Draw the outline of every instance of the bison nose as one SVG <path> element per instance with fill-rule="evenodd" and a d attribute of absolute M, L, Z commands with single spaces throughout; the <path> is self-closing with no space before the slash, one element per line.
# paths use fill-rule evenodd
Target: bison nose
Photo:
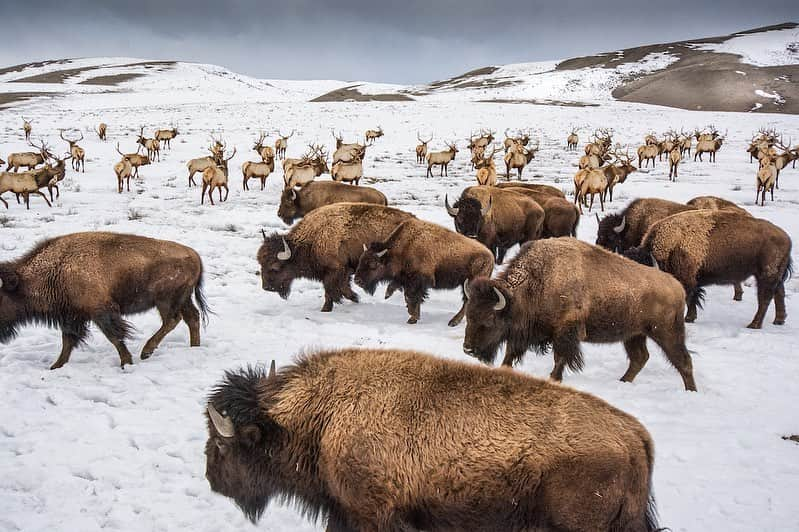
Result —
<path fill-rule="evenodd" d="M 472 356 L 474 355 L 474 349 L 469 345 L 465 343 L 463 345 L 463 350 L 465 354 Z"/>

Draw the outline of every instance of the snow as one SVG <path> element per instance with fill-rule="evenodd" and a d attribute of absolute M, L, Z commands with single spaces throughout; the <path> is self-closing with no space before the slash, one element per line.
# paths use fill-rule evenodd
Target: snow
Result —
<path fill-rule="evenodd" d="M 784 100 L 779 93 L 775 92 L 769 93 L 764 91 L 760 89 L 754 91 L 756 95 L 764 98 L 773 99 L 775 104 L 779 104 L 784 103 Z"/>
<path fill-rule="evenodd" d="M 361 293 L 361 304 L 346 303 L 323 315 L 321 284 L 297 280 L 288 302 L 261 290 L 255 257 L 262 231 L 287 230 L 276 214 L 282 180 L 279 169 L 264 191 L 242 191 L 237 168 L 255 155 L 250 149 L 259 129 L 298 130 L 289 141 L 288 156 L 298 155 L 310 141 L 332 145 L 331 127 L 350 139 L 379 124 L 386 133 L 367 153 L 365 183 L 384 191 L 391 204 L 452 228 L 443 206 L 444 193 L 452 197 L 476 180 L 461 150 L 446 177 L 425 178 L 425 169 L 415 164 L 416 131 L 435 132 L 434 150 L 446 140 L 463 140 L 475 128 L 537 128 L 543 147 L 523 177 L 570 190 L 578 156 L 563 149 L 569 124 L 611 127 L 632 152 L 649 130 L 713 125 L 729 134 L 715 164 L 685 160 L 677 183 L 667 181 L 667 164 L 631 175 L 607 209 L 615 212 L 636 197 L 655 196 L 680 201 L 711 193 L 731 199 L 796 236 L 799 232 L 797 169 L 785 168 L 774 202 L 753 206 L 756 165 L 749 163 L 744 147 L 758 127 L 773 127 L 787 135 L 799 136 L 799 118 L 788 115 L 695 112 L 602 100 L 600 106 L 588 108 L 472 103 L 473 91 L 434 96 L 419 102 L 305 103 L 306 95 L 330 91 L 335 82 L 284 82 L 229 76 L 209 66 L 187 65 L 124 84 L 124 91 L 67 93 L 62 98 L 35 100 L 0 112 L 2 154 L 29 149 L 22 138 L 20 114 L 34 119 L 34 137 L 43 136 L 61 152 L 58 127 L 77 127 L 85 133 L 86 174 L 70 172 L 52 209 L 35 197 L 28 212 L 11 199 L 9 210 L 0 211 L 0 262 L 18 257 L 41 239 L 77 231 L 111 230 L 174 240 L 194 247 L 204 259 L 208 301 L 215 312 L 198 348 L 188 348 L 188 332 L 182 325 L 167 337 L 153 357 L 120 371 L 117 353 L 98 330 L 62 370 L 48 371 L 60 347 L 60 333 L 42 327 L 25 327 L 15 341 L 0 346 L 0 389 L 5 394 L 0 419 L 0 530 L 49 531 L 189 530 L 193 532 L 251 529 L 231 501 L 212 493 L 204 477 L 205 397 L 226 369 L 274 360 L 284 366 L 300 351 L 314 347 L 369 346 L 419 349 L 442 357 L 470 361 L 461 351 L 464 325 L 451 329 L 445 324 L 460 304 L 458 291 L 433 291 L 417 325 L 408 325 L 401 295 L 387 301 Z M 656 443 L 654 486 L 662 525 L 674 531 L 778 531 L 796 529 L 795 494 L 799 492 L 799 446 L 780 437 L 799 433 L 794 397 L 798 397 L 799 279 L 786 283 L 788 322 L 783 327 L 767 323 L 759 332 L 744 328 L 756 311 L 754 282 L 746 283 L 743 303 L 732 302 L 730 287 L 710 287 L 704 312 L 687 329 L 699 392 L 689 394 L 657 348 L 634 384 L 618 382 L 627 365 L 621 345 L 583 345 L 587 367 L 579 374 L 566 374 L 565 384 L 595 394 L 641 419 Z M 221 131 L 238 153 L 231 163 L 231 193 L 227 203 L 200 206 L 199 189 L 187 187 L 185 160 L 204 154 L 211 130 Z M 151 131 L 175 121 L 183 132 L 157 163 L 143 168 L 130 193 L 118 194 L 111 166 L 117 160 L 116 143 L 129 150 L 141 124 Z M 293 508 L 273 504 L 258 529 L 312 531 L 324 526 L 307 522 Z M 156 311 L 130 317 L 137 331 L 129 346 L 134 353 L 160 324 Z M 518 371 L 544 377 L 551 371 L 552 359 L 528 354 Z M 578 237 L 593 243 L 597 224 L 592 212 L 582 217 Z M 506 88 L 508 94 L 541 95 L 532 75 L 528 84 Z M 109 140 L 103 144 L 90 131 L 101 120 L 109 123 Z M 599 95 L 600 82 L 587 79 L 574 95 Z M 671 59 L 657 55 L 638 68 L 654 68 Z M 521 79 L 526 66 L 503 67 Z M 546 89 L 559 90 L 569 84 L 565 80 Z M 568 75 L 590 78 L 591 70 Z"/>
<path fill-rule="evenodd" d="M 799 49 L 796 44 L 799 40 L 799 28 L 790 28 L 749 34 L 743 34 L 735 36 L 721 43 L 704 43 L 695 45 L 696 49 L 711 51 L 718 53 L 727 53 L 741 56 L 741 62 L 761 67 L 787 65 L 794 65 L 799 63 Z"/>

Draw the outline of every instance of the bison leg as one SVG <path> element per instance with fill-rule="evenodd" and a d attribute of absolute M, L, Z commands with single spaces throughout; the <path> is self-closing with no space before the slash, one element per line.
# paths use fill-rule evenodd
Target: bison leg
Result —
<path fill-rule="evenodd" d="M 162 325 L 156 333 L 148 340 L 143 348 L 140 356 L 142 360 L 148 359 L 160 344 L 164 337 L 173 330 L 179 323 L 181 319 L 180 313 L 167 308 L 158 308 L 162 321 Z"/>
<path fill-rule="evenodd" d="M 130 325 L 124 321 L 117 310 L 108 310 L 92 318 L 93 320 L 107 338 L 117 350 L 120 358 L 122 368 L 127 364 L 132 364 L 132 356 L 125 344 L 124 341 L 129 335 Z"/>
<path fill-rule="evenodd" d="M 632 382 L 639 372 L 645 365 L 649 358 L 649 354 L 646 345 L 646 335 L 637 335 L 625 341 L 624 345 L 629 361 L 627 372 L 619 379 L 623 382 Z"/>
<path fill-rule="evenodd" d="M 523 356 L 527 350 L 527 346 L 522 344 L 518 344 L 511 342 L 507 342 L 505 349 L 505 355 L 503 359 L 502 366 L 513 367 Z"/>
<path fill-rule="evenodd" d="M 736 301 L 742 301 L 743 289 L 741 283 L 735 283 L 734 286 L 734 295 L 733 299 Z"/>
<path fill-rule="evenodd" d="M 323 307 L 321 309 L 322 312 L 331 312 L 333 307 L 333 303 L 340 303 L 344 295 L 347 291 L 351 292 L 349 285 L 349 276 L 346 271 L 334 271 L 327 274 L 322 280 L 325 294 Z"/>
<path fill-rule="evenodd" d="M 387 287 L 385 292 L 384 299 L 389 299 L 396 291 L 401 289 L 401 285 L 395 281 L 392 280 Z"/>
<path fill-rule="evenodd" d="M 420 317 L 420 306 L 425 297 L 425 290 L 406 286 L 404 290 L 407 311 L 409 315 L 408 324 L 413 324 L 417 323 Z"/>
<path fill-rule="evenodd" d="M 465 305 L 467 300 L 465 292 L 461 286 L 462 296 L 462 305 L 458 312 L 448 321 L 448 326 L 453 327 L 457 326 L 462 320 L 465 314 Z"/>
<path fill-rule="evenodd" d="M 751 322 L 747 327 L 753 329 L 761 329 L 763 321 L 768 308 L 774 296 L 775 291 L 771 284 L 766 279 L 757 279 L 758 308 Z"/>
<path fill-rule="evenodd" d="M 784 298 L 785 296 L 784 282 L 780 282 L 776 289 L 774 298 L 775 302 L 776 312 L 775 319 L 773 323 L 776 325 L 784 325 L 787 316 Z"/>
<path fill-rule="evenodd" d="M 555 364 L 549 378 L 558 381 L 562 381 L 564 367 L 567 366 L 574 371 L 582 370 L 583 364 L 582 355 L 580 349 L 578 328 L 576 325 L 562 332 L 553 339 L 553 352 Z"/>
<path fill-rule="evenodd" d="M 686 296 L 687 312 L 685 316 L 685 323 L 693 323 L 697 317 L 697 309 L 702 296 L 702 292 L 695 288 L 688 288 L 686 291 Z"/>
<path fill-rule="evenodd" d="M 195 347 L 200 345 L 200 315 L 198 310 L 189 297 L 181 309 L 181 315 L 183 320 L 189 328 L 190 336 L 190 346 Z"/>
<path fill-rule="evenodd" d="M 676 320 L 674 328 L 666 327 L 652 327 L 650 336 L 663 350 L 666 357 L 680 374 L 683 380 L 686 391 L 696 391 L 696 387 L 692 370 L 692 359 L 685 345 L 685 336 L 684 327 L 678 320 Z"/>
<path fill-rule="evenodd" d="M 83 341 L 88 333 L 88 331 L 85 323 L 69 326 L 62 331 L 62 347 L 60 355 L 50 368 L 52 370 L 60 368 L 69 361 L 73 349 Z"/>
<path fill-rule="evenodd" d="M 325 532 L 357 532 L 357 530 L 349 525 L 346 520 L 338 516 L 331 515 L 328 520 Z"/>

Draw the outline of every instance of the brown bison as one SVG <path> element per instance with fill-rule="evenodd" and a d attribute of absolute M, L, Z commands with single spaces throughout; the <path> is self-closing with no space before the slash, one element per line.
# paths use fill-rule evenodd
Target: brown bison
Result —
<path fill-rule="evenodd" d="M 775 299 L 776 313 L 774 324 L 781 325 L 785 323 L 784 282 L 791 273 L 791 239 L 783 230 L 767 221 L 727 210 L 697 210 L 679 213 L 654 224 L 646 234 L 640 246 L 626 251 L 627 256 L 643 264 L 655 266 L 672 275 L 681 282 L 687 295 L 688 310 L 684 321 L 693 322 L 704 296 L 704 285 L 741 283 L 752 275 L 757 280 L 758 308 L 748 328 L 760 329 L 771 300 Z"/>
<path fill-rule="evenodd" d="M 501 188 L 523 188 L 537 192 L 543 193 L 560 197 L 565 198 L 563 191 L 555 187 L 549 185 L 529 183 L 518 181 L 511 181 L 509 182 L 502 182 L 497 184 L 496 187 Z"/>
<path fill-rule="evenodd" d="M 544 209 L 545 216 L 542 228 L 542 238 L 546 238 L 566 236 L 577 236 L 577 229 L 580 219 L 579 209 L 569 201 L 562 197 L 556 196 L 526 188 L 509 188 L 505 189 L 526 196 L 535 201 Z"/>
<path fill-rule="evenodd" d="M 272 499 L 294 501 L 304 514 L 324 521 L 329 532 L 424 530 L 434 532 L 462 530 L 519 532 L 532 530 L 646 532 L 658 530 L 651 487 L 654 443 L 645 428 L 634 418 L 594 396 L 505 369 L 494 370 L 407 351 L 346 349 L 306 355 L 277 372 L 252 367 L 229 373 L 212 391 L 207 406 L 206 477 L 212 490 L 232 499 L 253 523 L 257 522 Z"/>
<path fill-rule="evenodd" d="M 721 198 L 713 196 L 701 196 L 689 200 L 686 204 L 697 209 L 720 210 L 732 210 L 742 214 L 751 215 L 748 211 L 731 201 Z"/>
<path fill-rule="evenodd" d="M 356 283 L 372 295 L 378 283 L 384 281 L 390 282 L 389 291 L 399 287 L 403 289 L 409 315 L 408 324 L 416 323 L 420 316 L 420 306 L 430 288 L 443 289 L 461 288 L 464 282 L 479 276 L 490 276 L 493 269 L 493 257 L 487 249 L 477 242 L 436 224 L 412 218 L 399 225 L 384 241 L 377 241 L 365 248 L 359 260 L 355 276 Z M 463 319 L 463 306 L 449 322 L 449 326 L 455 326 Z"/>
<path fill-rule="evenodd" d="M 560 382 L 565 366 L 576 371 L 584 366 L 579 344 L 583 341 L 595 343 L 623 342 L 629 359 L 629 366 L 621 381 L 632 382 L 649 357 L 646 345 L 647 336 L 652 339 L 663 349 L 667 358 L 682 376 L 686 390 L 695 390 L 691 358 L 686 348 L 684 324 L 685 292 L 673 277 L 653 269 L 647 269 L 621 256 L 572 238 L 543 239 L 528 244 L 494 280 L 484 276 L 466 286 L 467 301 L 466 308 L 467 325 L 463 346 L 464 352 L 486 363 L 492 363 L 501 344 L 507 344 L 503 365 L 513 366 L 530 347 L 542 353 L 552 346 L 555 364 L 550 377 Z"/>
<path fill-rule="evenodd" d="M 256 255 L 261 268 L 262 286 L 264 290 L 276 292 L 284 299 L 288 298 L 293 280 L 297 278 L 305 278 L 323 282 L 325 294 L 321 312 L 332 312 L 333 303 L 340 303 L 343 296 L 356 303 L 359 297 L 351 290 L 350 279 L 365 245 L 386 239 L 399 224 L 414 216 L 398 209 L 363 203 L 337 203 L 316 209 L 309 213 L 285 235 L 274 233 L 267 237 L 264 232 L 264 241 Z"/>
<path fill-rule="evenodd" d="M 486 246 L 495 256 L 497 264 L 501 264 L 508 249 L 518 244 L 541 238 L 545 213 L 542 207 L 532 199 L 508 190 L 485 186 L 473 186 L 465 189 L 451 208 L 445 195 L 445 206 L 449 215 L 453 217 L 456 231 L 470 238 L 474 238 Z"/>
<path fill-rule="evenodd" d="M 385 195 L 375 189 L 364 186 L 355 187 L 341 183 L 327 181 L 323 182 L 314 181 L 300 188 L 287 188 L 283 190 L 277 215 L 287 224 L 291 224 L 295 219 L 300 218 L 317 208 L 334 203 L 347 202 L 355 202 L 368 203 L 386 206 L 387 202 Z"/>
<path fill-rule="evenodd" d="M 132 363 L 132 357 L 124 341 L 130 337 L 131 325 L 121 317 L 157 308 L 163 321 L 162 327 L 147 341 L 141 353 L 141 358 L 146 359 L 153 353 L 165 336 L 183 320 L 190 329 L 190 346 L 200 346 L 200 312 L 204 322 L 208 311 L 202 289 L 202 263 L 198 254 L 191 248 L 172 242 L 131 235 L 88 231 L 45 240 L 18 260 L 0 263 L 0 341 L 7 342 L 15 337 L 19 326 L 34 322 L 56 327 L 62 330 L 62 351 L 51 369 L 59 368 L 68 362 L 73 348 L 84 342 L 88 334 L 88 322 L 94 322 L 117 350 L 122 366 Z M 192 292 L 200 310 L 192 303 Z"/>

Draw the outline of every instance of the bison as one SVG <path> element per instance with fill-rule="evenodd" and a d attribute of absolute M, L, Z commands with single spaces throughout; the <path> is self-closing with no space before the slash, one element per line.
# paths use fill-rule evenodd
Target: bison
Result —
<path fill-rule="evenodd" d="M 546 238 L 566 236 L 577 236 L 577 229 L 580 219 L 579 209 L 569 201 L 562 197 L 556 196 L 526 188 L 507 188 L 506 190 L 512 191 L 526 196 L 535 201 L 544 209 L 545 216 L 542 228 L 542 238 Z"/>
<path fill-rule="evenodd" d="M 747 215 L 751 214 L 748 211 L 731 201 L 721 198 L 713 196 L 700 196 L 690 200 L 685 204 L 697 209 L 722 210 L 732 210 Z"/>
<path fill-rule="evenodd" d="M 285 235 L 274 233 L 268 237 L 263 233 L 264 240 L 257 254 L 257 259 L 261 267 L 262 286 L 264 290 L 276 292 L 284 299 L 288 298 L 293 280 L 297 278 L 313 279 L 323 283 L 325 294 L 322 312 L 332 312 L 333 303 L 340 303 L 343 297 L 357 303 L 358 297 L 351 289 L 350 278 L 356 267 L 364 246 L 387 238 L 398 225 L 414 215 L 397 209 L 365 203 L 339 203 L 317 208 L 309 213 Z"/>
<path fill-rule="evenodd" d="M 537 192 L 560 197 L 565 198 L 563 191 L 555 187 L 549 185 L 529 183 L 518 181 L 511 181 L 509 182 L 501 182 L 496 185 L 499 188 L 523 188 Z"/>
<path fill-rule="evenodd" d="M 445 196 L 445 206 L 449 215 L 453 217 L 456 231 L 468 237 L 478 240 L 495 254 L 497 264 L 501 264 L 508 249 L 515 245 L 541 238 L 545 213 L 542 207 L 532 199 L 508 190 L 485 186 L 473 186 L 465 189 L 451 208 Z"/>
<path fill-rule="evenodd" d="M 649 532 L 658 530 L 651 484 L 654 455 L 652 438 L 638 420 L 592 395 L 504 369 L 495 370 L 408 351 L 364 349 L 349 349 L 308 354 L 278 372 L 257 367 L 228 372 L 212 391 L 207 404 L 206 477 L 212 490 L 231 499 L 254 524 L 273 499 L 294 502 L 307 517 L 322 519 L 329 532 L 365 530 L 490 531 L 559 530 Z"/>
<path fill-rule="evenodd" d="M 200 346 L 200 318 L 206 321 L 208 310 L 203 291 L 203 266 L 199 255 L 191 248 L 172 242 L 132 235 L 101 232 L 87 232 L 67 235 L 46 240 L 17 260 L 0 263 L 0 341 L 7 342 L 17 335 L 18 327 L 30 323 L 38 323 L 59 328 L 62 333 L 62 351 L 50 369 L 60 368 L 67 363 L 74 348 L 87 340 L 89 322 L 94 322 L 118 351 L 122 367 L 132 363 L 132 356 L 125 344 L 133 328 L 121 316 L 146 311 L 155 307 L 162 317 L 162 327 L 144 344 L 140 359 L 146 359 L 153 353 L 165 336 L 183 320 L 189 328 L 191 346 Z M 199 309 L 192 303 L 192 293 Z"/>
<path fill-rule="evenodd" d="M 792 272 L 790 237 L 783 230 L 767 221 L 727 210 L 696 210 L 676 214 L 654 224 L 648 231 L 640 245 L 627 251 L 627 256 L 643 264 L 655 266 L 672 275 L 681 282 L 687 295 L 688 311 L 684 320 L 691 323 L 696 319 L 697 309 L 704 297 L 704 285 L 741 283 L 752 275 L 757 280 L 758 309 L 748 328 L 761 329 L 767 309 L 774 298 L 776 309 L 775 326 L 785 323 L 784 283 Z"/>
<path fill-rule="evenodd" d="M 420 316 L 420 306 L 430 288 L 449 289 L 462 287 L 463 283 L 478 276 L 490 276 L 493 269 L 493 256 L 484 246 L 475 241 L 436 224 L 412 218 L 399 225 L 384 241 L 377 241 L 365 248 L 359 260 L 355 276 L 356 283 L 372 295 L 380 281 L 389 281 L 389 293 L 398 287 L 403 289 L 409 315 L 408 324 L 416 323 Z M 449 322 L 449 326 L 455 326 L 463 319 L 463 306 Z"/>
<path fill-rule="evenodd" d="M 334 203 L 347 202 L 355 202 L 368 203 L 385 206 L 388 204 L 385 195 L 375 189 L 364 186 L 354 187 L 342 183 L 332 182 L 318 182 L 314 181 L 300 188 L 287 188 L 283 190 L 277 215 L 287 224 L 291 224 L 295 219 L 300 218 L 317 208 Z"/>
<path fill-rule="evenodd" d="M 655 341 L 682 377 L 686 390 L 696 391 L 690 355 L 685 345 L 685 327 L 682 319 L 685 306 L 685 292 L 679 282 L 669 275 L 651 268 L 647 269 L 621 256 L 572 238 L 543 239 L 526 245 L 495 280 L 483 276 L 466 286 L 466 329 L 463 351 L 485 363 L 492 363 L 501 344 L 507 344 L 503 365 L 512 366 L 531 348 L 542 354 L 552 346 L 555 364 L 550 377 L 560 382 L 565 366 L 576 372 L 584 366 L 579 344 L 583 341 L 595 343 L 623 342 L 629 359 L 629 366 L 621 381 L 632 382 L 649 357 L 646 345 L 647 336 Z"/>

